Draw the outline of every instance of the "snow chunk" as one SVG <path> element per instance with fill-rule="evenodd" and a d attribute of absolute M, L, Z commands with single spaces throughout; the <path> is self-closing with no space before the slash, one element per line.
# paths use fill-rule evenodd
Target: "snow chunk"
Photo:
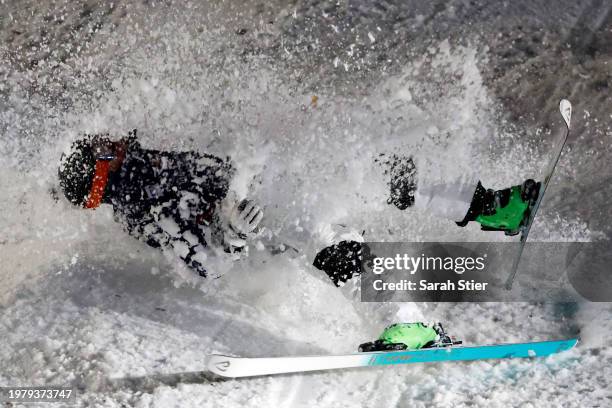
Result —
<path fill-rule="evenodd" d="M 192 257 L 191 259 L 198 262 L 202 265 L 205 265 L 206 259 L 207 261 L 207 256 L 205 252 L 202 249 L 201 251 L 197 251 Z"/>
<path fill-rule="evenodd" d="M 174 253 L 180 257 L 185 258 L 189 253 L 189 247 L 183 242 L 176 242 L 176 240 L 173 244 L 173 249 Z"/>
<path fill-rule="evenodd" d="M 182 234 L 183 238 L 186 241 L 193 246 L 197 245 L 199 241 L 198 237 L 190 231 L 187 231 Z"/>
<path fill-rule="evenodd" d="M 172 219 L 167 217 L 163 217 L 162 219 L 161 217 L 158 223 L 162 230 L 172 236 L 177 237 L 180 233 L 180 228 L 176 222 Z"/>

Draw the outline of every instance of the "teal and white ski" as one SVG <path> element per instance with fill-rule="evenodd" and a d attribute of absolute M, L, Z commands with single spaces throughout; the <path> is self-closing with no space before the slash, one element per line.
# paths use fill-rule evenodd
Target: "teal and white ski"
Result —
<path fill-rule="evenodd" d="M 545 170 L 543 179 L 538 196 L 536 201 L 530 210 L 529 216 L 526 223 L 520 227 L 520 237 L 519 248 L 513 261 L 510 274 L 506 282 L 506 289 L 511 290 L 518 268 L 529 233 L 537 212 L 544 196 L 569 135 L 570 130 L 572 106 L 568 100 L 564 99 L 560 101 L 559 107 L 560 113 L 564 121 L 565 127 L 559 134 L 553 144 L 555 148 L 550 158 L 547 166 Z"/>
<path fill-rule="evenodd" d="M 208 370 L 220 376 L 234 378 L 316 371 L 362 367 L 369 367 L 416 363 L 452 361 L 463 361 L 493 359 L 522 358 L 544 357 L 570 349 L 577 344 L 578 339 L 532 342 L 524 343 L 501 344 L 478 346 L 454 346 L 401 351 L 360 353 L 356 354 L 321 356 L 309 356 L 258 358 L 244 358 L 213 354 L 209 357 L 207 365 Z"/>

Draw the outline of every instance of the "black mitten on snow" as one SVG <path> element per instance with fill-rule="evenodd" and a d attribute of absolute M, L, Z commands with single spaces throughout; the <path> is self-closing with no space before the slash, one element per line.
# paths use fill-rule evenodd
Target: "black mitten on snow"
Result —
<path fill-rule="evenodd" d="M 340 286 L 354 276 L 361 274 L 362 270 L 362 264 L 365 254 L 365 259 L 369 258 L 367 255 L 368 251 L 367 246 L 362 243 L 354 241 L 342 241 L 337 244 L 329 246 L 321 250 L 316 256 L 313 264 L 317 269 L 322 270 L 327 274 L 336 286 Z"/>

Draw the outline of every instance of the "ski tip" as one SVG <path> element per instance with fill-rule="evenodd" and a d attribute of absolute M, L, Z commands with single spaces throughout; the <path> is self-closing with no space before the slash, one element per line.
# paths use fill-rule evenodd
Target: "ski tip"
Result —
<path fill-rule="evenodd" d="M 232 358 L 228 356 L 222 355 L 213 354 L 208 356 L 208 360 L 207 367 L 209 371 L 219 376 L 230 378 L 233 378 L 232 371 Z"/>
<path fill-rule="evenodd" d="M 559 106 L 560 112 L 569 130 L 570 127 L 571 121 L 572 106 L 570 102 L 566 99 L 562 99 L 560 102 Z"/>

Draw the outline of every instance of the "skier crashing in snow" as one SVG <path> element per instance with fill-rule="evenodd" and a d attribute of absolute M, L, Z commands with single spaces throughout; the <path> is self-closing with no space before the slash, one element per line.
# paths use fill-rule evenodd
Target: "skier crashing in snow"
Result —
<path fill-rule="evenodd" d="M 113 142 L 108 136 L 91 135 L 74 142 L 69 153 L 62 157 L 59 173 L 60 185 L 67 199 L 77 206 L 93 209 L 102 204 L 111 204 L 116 215 L 129 233 L 153 247 L 171 251 L 202 276 L 207 276 L 206 258 L 220 250 L 237 256 L 247 244 L 247 240 L 256 236 L 263 214 L 262 209 L 250 200 L 238 200 L 228 190 L 234 171 L 231 162 L 212 155 L 189 152 L 168 152 L 144 149 L 139 144 L 134 130 L 128 137 Z M 502 190 L 485 189 L 479 181 L 467 181 L 440 184 L 418 181 L 416 165 L 411 157 L 394 155 L 384 163 L 388 168 L 390 195 L 388 202 L 403 211 L 412 206 L 424 208 L 454 221 L 462 227 L 473 221 L 480 223 L 482 229 L 488 231 L 502 231 L 509 235 L 516 235 L 528 217 L 531 206 L 537 198 L 540 184 L 530 179 L 521 184 Z M 319 251 L 312 264 L 327 274 L 337 287 L 361 272 L 361 262 L 368 257 L 360 234 L 351 233 L 338 236 L 335 243 Z"/>
<path fill-rule="evenodd" d="M 188 266 L 204 277 L 208 275 L 205 265 L 207 257 L 220 249 L 237 256 L 246 245 L 247 239 L 256 232 L 257 227 L 263 217 L 262 209 L 249 200 L 236 201 L 233 194 L 228 194 L 229 186 L 234 170 L 230 162 L 212 155 L 189 152 L 171 152 L 143 149 L 136 139 L 136 130 L 127 137 L 114 142 L 106 135 L 89 135 L 73 143 L 69 152 L 63 155 L 59 170 L 60 185 L 66 197 L 72 204 L 92 210 L 103 204 L 112 204 L 116 217 L 121 221 L 128 233 L 154 247 L 172 251 Z"/>

